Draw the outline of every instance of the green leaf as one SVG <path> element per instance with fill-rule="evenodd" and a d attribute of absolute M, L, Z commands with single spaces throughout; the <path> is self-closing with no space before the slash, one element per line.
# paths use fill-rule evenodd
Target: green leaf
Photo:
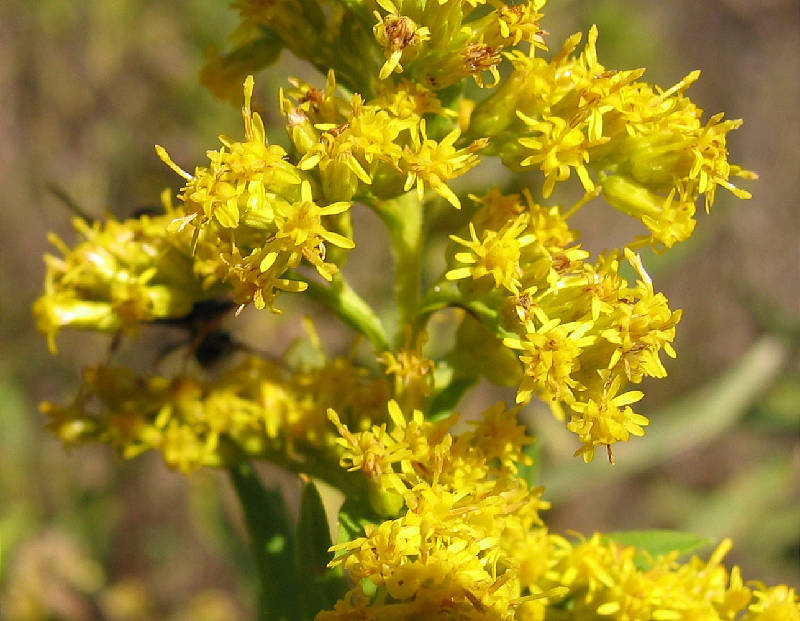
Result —
<path fill-rule="evenodd" d="M 313 481 L 308 481 L 302 489 L 297 534 L 296 562 L 300 585 L 303 595 L 303 606 L 307 618 L 313 618 L 317 612 L 332 608 L 337 600 L 344 594 L 347 588 L 340 570 L 329 569 L 327 565 L 333 554 L 328 551 L 332 544 L 326 512 L 318 489 Z"/>
<path fill-rule="evenodd" d="M 372 509 L 366 496 L 349 496 L 340 509 L 338 516 L 339 529 L 338 536 L 338 543 L 348 542 L 364 535 L 364 527 L 369 524 L 375 524 L 383 520 Z M 362 582 L 362 590 L 367 597 L 372 597 L 376 591 L 375 583 L 365 578 Z"/>
<path fill-rule="evenodd" d="M 534 464 L 530 465 L 519 464 L 519 476 L 526 481 L 530 488 L 538 487 L 541 483 L 541 457 L 542 451 L 540 442 L 537 441 L 525 446 L 523 450 L 523 454 L 532 458 Z"/>
<path fill-rule="evenodd" d="M 193 524 L 193 529 L 208 548 L 216 554 L 227 557 L 236 566 L 245 567 L 250 561 L 250 551 L 247 546 L 247 542 L 243 541 L 232 520 L 223 505 L 220 495 L 221 491 L 217 477 L 208 472 L 201 471 L 193 474 L 190 480 L 188 495 L 190 514 Z"/>
<path fill-rule="evenodd" d="M 608 533 L 604 536 L 610 540 L 628 546 L 637 547 L 638 553 L 635 561 L 638 568 L 644 570 L 648 569 L 652 563 L 652 559 L 677 551 L 681 557 L 687 555 L 711 544 L 712 540 L 708 538 L 684 532 L 656 529 L 652 530 L 625 531 Z"/>
<path fill-rule="evenodd" d="M 249 462 L 241 462 L 229 468 L 230 477 L 243 509 L 245 521 L 250 539 L 251 548 L 259 579 L 259 620 L 292 621 L 302 619 L 300 603 L 301 591 L 295 564 L 295 538 L 288 511 L 280 491 L 276 488 L 265 488 Z"/>
<path fill-rule="evenodd" d="M 360 496 L 350 496 L 343 504 L 339 511 L 338 517 L 339 529 L 337 541 L 343 543 L 364 536 L 364 526 L 382 521 L 382 519 L 373 511 L 366 495 Z"/>
<path fill-rule="evenodd" d="M 476 383 L 477 378 L 473 377 L 455 379 L 445 388 L 435 394 L 429 407 L 427 417 L 431 420 L 436 421 L 449 415 L 460 401 L 465 392 Z"/>
<path fill-rule="evenodd" d="M 800 375 L 788 371 L 783 377 L 779 378 L 773 386 L 754 405 L 749 416 L 758 425 L 777 430 L 783 429 L 792 430 L 796 429 L 800 420 L 800 413 L 797 406 L 800 401 Z"/>
<path fill-rule="evenodd" d="M 789 452 L 777 451 L 773 456 L 763 456 L 759 462 L 750 464 L 732 475 L 721 485 L 703 494 L 696 506 L 697 511 L 687 511 L 678 527 L 688 531 L 709 534 L 722 532 L 736 540 L 745 539 L 747 534 L 756 532 L 763 533 L 763 524 L 783 507 L 797 502 L 790 492 L 796 488 L 796 457 Z M 760 543 L 759 548 L 763 551 L 767 546 L 762 534 L 758 539 Z M 740 507 L 747 507 L 747 511 L 735 510 Z"/>

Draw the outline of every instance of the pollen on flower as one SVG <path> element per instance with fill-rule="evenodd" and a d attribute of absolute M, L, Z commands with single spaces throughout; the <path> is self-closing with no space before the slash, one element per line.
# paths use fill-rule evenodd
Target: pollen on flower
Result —
<path fill-rule="evenodd" d="M 338 424 L 345 450 L 342 466 L 361 469 L 373 482 L 371 498 L 399 493 L 406 510 L 375 526 L 366 526 L 363 536 L 330 548 L 337 553 L 330 566 L 342 566 L 358 583 L 365 578 L 394 599 L 391 603 L 377 604 L 389 614 L 419 619 L 445 610 L 442 597 L 447 599 L 446 609 L 501 618 L 520 604 L 520 583 L 513 568 L 519 563 L 512 559 L 526 541 L 530 552 L 546 549 L 549 541 L 534 530 L 542 526 L 538 512 L 548 506 L 538 498 L 540 490 L 531 489 L 515 476 L 517 463 L 527 461 L 520 450 L 530 439 L 516 419 L 517 410 L 507 410 L 502 403 L 488 409 L 470 429 L 454 435 L 450 430 L 456 417 L 435 423 L 425 420 L 418 410 L 407 416 L 394 401 L 388 405 L 393 428 L 373 426 L 371 430 L 353 434 Z M 320 619 L 337 619 L 337 613 L 354 610 L 352 602 L 361 601 L 359 586 L 341 601 L 336 610 L 320 614 Z M 380 477 L 374 478 L 375 468 L 380 468 Z"/>
<path fill-rule="evenodd" d="M 388 397 L 388 387 L 384 379 L 368 379 L 363 370 L 342 359 L 335 359 L 307 371 L 292 371 L 255 356 L 247 356 L 228 368 L 217 378 L 204 377 L 200 370 L 190 370 L 173 377 L 156 373 L 139 376 L 122 367 L 100 366 L 87 369 L 84 374 L 84 385 L 75 400 L 67 406 L 44 404 L 42 409 L 49 419 L 49 427 L 68 445 L 97 440 L 108 443 L 128 459 L 148 450 L 159 450 L 170 467 L 186 472 L 205 466 L 223 467 L 233 455 L 220 443 L 231 442 L 249 457 L 279 459 L 302 466 L 303 454 L 312 451 L 324 453 L 334 450 L 334 434 L 328 430 L 326 411 L 333 404 L 341 411 L 354 412 L 344 420 L 357 429 L 383 418 L 382 406 Z"/>
<path fill-rule="evenodd" d="M 491 86 L 496 86 L 500 80 L 500 75 L 497 67 L 501 61 L 502 57 L 497 49 L 485 44 L 476 42 L 467 45 L 461 52 L 466 71 L 473 76 L 477 84 L 482 87 L 485 86 L 483 82 L 482 76 L 484 72 L 489 72 L 493 80 Z"/>
<path fill-rule="evenodd" d="M 510 168 L 536 167 L 544 174 L 543 197 L 550 196 L 556 185 L 569 179 L 574 171 L 587 193 L 602 187 L 602 196 L 613 206 L 640 220 L 650 233 L 638 243 L 669 247 L 688 238 L 694 229 L 695 204 L 702 195 L 707 209 L 713 204 L 717 185 L 724 187 L 741 199 L 751 195 L 730 182 L 732 175 L 751 179 L 756 175 L 728 162 L 726 134 L 740 126 L 741 121 L 728 121 L 719 113 L 702 122 L 702 112 L 683 94 L 700 75 L 696 71 L 665 91 L 639 80 L 644 70 L 612 71 L 599 64 L 596 47 L 597 29 L 591 28 L 583 52 L 575 54 L 581 35 L 572 36 L 550 62 L 515 51 L 508 54 L 515 71 L 492 95 L 477 106 L 472 115 L 470 127 L 484 135 L 497 138 L 492 145 Z"/>
<path fill-rule="evenodd" d="M 622 382 L 621 376 L 615 376 L 601 394 L 591 394 L 586 403 L 573 403 L 570 407 L 574 413 L 566 427 L 575 434 L 582 443 L 582 447 L 576 451 L 576 455 L 582 455 L 585 461 L 591 461 L 596 447 L 600 445 L 609 446 L 616 442 L 628 440 L 631 435 L 638 436 L 644 435 L 643 427 L 649 424 L 648 419 L 632 410 L 630 405 L 642 399 L 643 394 L 640 390 L 617 394 Z"/>
<path fill-rule="evenodd" d="M 403 402 L 420 406 L 425 398 L 429 396 L 433 390 L 434 376 L 434 362 L 423 355 L 422 350 L 427 340 L 427 335 L 421 332 L 414 342 L 395 352 L 384 352 L 379 357 L 380 362 L 386 367 L 385 371 L 387 375 L 394 377 L 395 393 Z"/>
<path fill-rule="evenodd" d="M 674 358 L 672 343 L 681 312 L 670 309 L 666 296 L 656 291 L 640 257 L 628 248 L 623 253 L 640 279 L 633 285 L 620 276 L 619 252 L 604 253 L 591 262 L 588 253 L 575 243 L 576 233 L 567 225 L 567 217 L 596 195 L 590 192 L 565 214 L 558 206 L 545 207 L 534 202 L 530 194 L 505 196 L 494 190 L 476 201 L 481 205 L 468 226 L 469 238 L 450 236 L 455 243 L 450 268 L 444 272 L 445 279 L 457 282 L 463 295 L 470 299 L 505 300 L 498 308 L 504 331 L 502 342 L 517 357 L 523 374 L 518 388 L 517 401 L 524 404 L 536 397 L 550 404 L 556 416 L 563 419 L 569 411 L 568 428 L 578 435 L 584 449 L 579 453 L 590 460 L 597 445 L 607 445 L 643 434 L 647 419 L 622 406 L 616 395 L 628 383 L 639 383 L 646 377 L 662 378 L 668 373 L 660 358 L 661 351 Z"/>
<path fill-rule="evenodd" d="M 374 13 L 378 21 L 373 30 L 376 40 L 383 47 L 387 58 L 380 70 L 379 79 L 384 80 L 395 71 L 402 72 L 403 68 L 400 61 L 406 51 L 414 48 L 430 38 L 430 31 L 426 26 L 420 27 L 409 17 L 399 14 L 398 10 L 390 0 L 378 0 L 378 4 L 389 13 L 382 18 L 379 12 Z"/>

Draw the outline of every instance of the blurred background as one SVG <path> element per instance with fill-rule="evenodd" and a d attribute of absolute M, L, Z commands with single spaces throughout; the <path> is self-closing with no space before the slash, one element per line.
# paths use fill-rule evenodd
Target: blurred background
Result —
<path fill-rule="evenodd" d="M 223 45 L 237 18 L 223 0 L 38 0 L 0 1 L 0 167 L 5 206 L 0 211 L 0 340 L 0 618 L 7 620 L 162 619 L 211 621 L 251 617 L 253 596 L 237 507 L 224 478 L 211 470 L 184 477 L 166 469 L 157 454 L 125 462 L 99 446 L 67 452 L 46 431 L 36 405 L 43 399 L 64 400 L 74 393 L 80 368 L 101 358 L 108 339 L 70 332 L 59 337 L 60 357 L 51 357 L 30 316 L 30 306 L 41 289 L 48 230 L 71 242 L 70 215 L 51 188 L 67 193 L 91 215 L 128 216 L 140 207 L 156 204 L 163 187 L 179 188 L 179 179 L 154 156 L 153 143 L 163 144 L 184 168 L 203 161 L 206 148 L 217 148 L 217 133 L 241 136 L 239 111 L 215 100 L 197 82 L 206 48 Z M 600 61 L 609 68 L 647 67 L 647 80 L 668 87 L 696 67 L 704 74 L 688 93 L 707 113 L 745 119 L 745 125 L 729 136 L 731 160 L 759 173 L 750 202 L 735 201 L 721 190 L 711 216 L 700 215 L 696 237 L 667 255 L 645 258 L 658 287 L 684 315 L 668 380 L 646 384 L 643 410 L 652 420 L 646 439 L 618 448 L 613 469 L 601 458 L 588 466 L 571 458 L 575 440 L 545 412 L 530 408 L 529 420 L 542 442 L 539 476 L 554 504 L 548 520 L 554 530 L 611 531 L 638 528 L 671 528 L 736 541 L 728 562 L 741 565 L 744 578 L 800 585 L 800 366 L 796 348 L 800 331 L 800 187 L 798 183 L 800 120 L 800 9 L 796 0 L 593 0 L 552 0 L 545 9 L 550 48 L 557 49 L 567 35 L 598 23 Z M 235 333 L 278 353 L 301 331 L 290 300 L 282 316 L 247 312 L 231 326 Z M 314 71 L 284 55 L 279 65 L 257 75 L 257 100 L 275 140 L 283 141 L 276 94 L 288 74 L 313 79 Z M 599 206 L 579 213 L 584 245 L 595 252 L 635 234 L 629 221 Z M 360 244 L 350 277 L 369 300 L 380 300 L 381 266 L 391 269 L 383 244 Z M 335 354 L 345 350 L 349 335 L 324 317 L 317 325 Z M 462 408 L 468 416 L 499 393 L 485 386 Z M 376 225 L 368 213 L 355 212 L 362 231 Z M 482 187 L 481 177 L 471 177 L 470 189 Z"/>

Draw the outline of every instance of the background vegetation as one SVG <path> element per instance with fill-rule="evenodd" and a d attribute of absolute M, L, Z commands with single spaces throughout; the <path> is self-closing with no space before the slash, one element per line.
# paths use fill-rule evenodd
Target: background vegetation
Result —
<path fill-rule="evenodd" d="M 124 217 L 156 201 L 162 187 L 179 187 L 176 177 L 153 155 L 153 143 L 164 144 L 178 163 L 200 162 L 218 133 L 241 134 L 238 112 L 201 89 L 197 77 L 208 45 L 222 46 L 236 19 L 223 0 L 39 0 L 4 0 L 0 5 L 0 161 L 4 202 L 0 215 L 0 305 L 0 617 L 10 620 L 157 619 L 210 621 L 250 617 L 252 596 L 238 510 L 225 480 L 209 470 L 186 478 L 167 470 L 155 454 L 124 463 L 99 446 L 68 453 L 46 431 L 37 402 L 66 398 L 75 387 L 80 367 L 103 356 L 106 339 L 72 332 L 60 338 L 61 357 L 52 358 L 31 324 L 30 305 L 40 291 L 48 229 L 70 240 L 69 212 L 56 194 L 64 191 L 91 214 Z M 681 529 L 737 542 L 729 561 L 742 565 L 744 577 L 800 586 L 800 416 L 800 365 L 796 351 L 800 332 L 800 232 L 797 139 L 800 131 L 800 9 L 793 0 L 670 0 L 550 0 L 545 21 L 554 48 L 570 33 L 599 24 L 601 62 L 612 68 L 648 67 L 647 79 L 668 87 L 694 67 L 704 72 L 689 94 L 703 109 L 747 121 L 730 139 L 732 160 L 760 173 L 752 201 L 735 205 L 721 192 L 712 215 L 700 218 L 698 235 L 667 260 L 652 256 L 649 264 L 658 286 L 684 314 L 668 381 L 651 384 L 642 410 L 653 420 L 647 437 L 618 449 L 613 471 L 602 459 L 588 466 L 572 458 L 572 438 L 544 412 L 529 408 L 533 427 L 544 442 L 541 477 L 555 506 L 548 519 L 555 530 Z M 296 318 L 307 309 L 287 305 L 282 317 L 249 311 L 229 326 L 241 339 L 279 353 L 302 331 Z M 285 56 L 280 64 L 257 78 L 258 101 L 275 140 L 283 140 L 276 92 L 289 74 L 313 79 L 313 71 Z M 369 299 L 380 299 L 381 268 L 391 269 L 382 244 L 360 243 L 350 276 Z M 578 224 L 591 251 L 630 237 L 627 220 L 600 209 Z M 348 347 L 349 335 L 324 317 L 317 323 L 332 352 Z M 487 387 L 461 409 L 468 414 L 498 395 Z M 289 495 L 297 493 L 293 482 L 273 473 Z M 149 337 L 154 345 L 179 336 L 162 333 Z M 373 226 L 369 214 L 354 212 L 363 228 Z"/>

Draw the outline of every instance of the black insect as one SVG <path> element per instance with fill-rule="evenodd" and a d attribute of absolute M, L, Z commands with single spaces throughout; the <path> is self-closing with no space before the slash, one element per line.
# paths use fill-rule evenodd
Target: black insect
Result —
<path fill-rule="evenodd" d="M 212 298 L 194 303 L 192 310 L 187 315 L 176 318 L 156 319 L 153 324 L 170 326 L 183 330 L 187 336 L 180 341 L 169 345 L 159 355 L 160 360 L 177 349 L 186 348 L 186 358 L 193 357 L 201 367 L 207 369 L 222 361 L 233 352 L 245 349 L 244 345 L 236 341 L 228 331 L 221 327 L 224 318 L 238 306 L 229 298 Z"/>

